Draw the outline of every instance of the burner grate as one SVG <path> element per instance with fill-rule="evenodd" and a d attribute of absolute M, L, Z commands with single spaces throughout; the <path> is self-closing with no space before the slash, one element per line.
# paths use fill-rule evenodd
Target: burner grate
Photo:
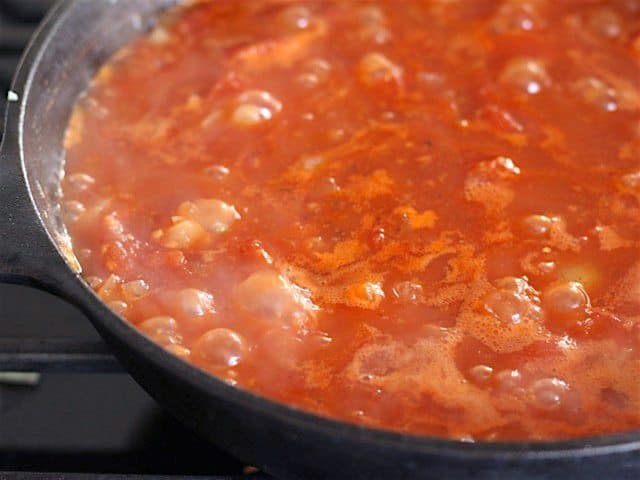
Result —
<path fill-rule="evenodd" d="M 6 93 L 9 87 L 12 76 L 18 64 L 21 53 L 38 23 L 52 4 L 54 0 L 0 0 L 0 137 L 2 133 L 2 127 L 6 97 Z"/>
<path fill-rule="evenodd" d="M 109 351 L 105 344 L 100 341 L 86 340 L 78 340 L 62 338 L 58 339 L 26 338 L 0 338 L 0 371 L 23 372 L 93 373 L 118 373 L 123 372 L 121 366 Z"/>
<path fill-rule="evenodd" d="M 270 480 L 270 477 L 247 466 L 241 475 L 199 473 L 213 470 L 241 472 L 242 464 L 205 443 L 195 439 L 172 419 L 161 420 L 158 432 L 162 437 L 140 447 L 119 452 L 116 461 L 109 449 L 72 452 L 64 451 L 0 450 L 0 480 L 91 480 L 97 478 L 104 480 L 170 480 L 175 479 L 198 480 Z M 103 342 L 96 340 L 58 338 L 54 339 L 28 338 L 0 338 L 0 422 L 3 414 L 2 388 L 20 389 L 26 394 L 40 387 L 45 378 L 55 378 L 60 375 L 79 377 L 78 386 L 81 386 L 87 374 L 96 379 L 106 374 L 121 373 L 115 377 L 127 378 L 126 374 Z M 183 459 L 179 461 L 169 456 L 157 456 L 170 452 L 175 455 L 174 449 L 177 445 L 185 450 Z M 187 467 L 196 474 L 182 475 L 182 462 L 193 462 Z M 75 472 L 102 471 L 106 468 L 119 473 L 97 474 Z M 74 470 L 68 474 L 59 471 L 71 465 Z M 28 471 L 11 471 L 16 467 L 27 467 Z M 146 474 L 150 471 L 160 471 L 161 474 Z M 3 471 L 3 464 L 9 467 L 9 471 Z"/>
<path fill-rule="evenodd" d="M 57 473 L 51 474 L 16 472 L 7 472 L 5 473 L 0 473 L 0 479 L 5 480 L 106 480 L 247 480 L 246 476 L 176 476 L 154 475 L 135 475 L 103 474 L 98 475 L 88 474 L 71 474 Z M 258 476 L 252 476 L 250 480 L 267 480 L 266 477 Z"/>

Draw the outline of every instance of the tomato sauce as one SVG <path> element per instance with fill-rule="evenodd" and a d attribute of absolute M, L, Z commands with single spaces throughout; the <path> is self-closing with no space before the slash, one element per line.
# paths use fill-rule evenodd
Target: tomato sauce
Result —
<path fill-rule="evenodd" d="M 62 210 L 85 280 L 110 307 L 171 352 L 238 387 L 317 414 L 380 428 L 472 441 L 560 439 L 640 429 L 640 0 L 421 0 L 351 2 L 278 0 L 192 2 L 167 14 L 155 29 L 118 52 L 97 74 L 88 92 L 79 99 L 68 128 Z"/>

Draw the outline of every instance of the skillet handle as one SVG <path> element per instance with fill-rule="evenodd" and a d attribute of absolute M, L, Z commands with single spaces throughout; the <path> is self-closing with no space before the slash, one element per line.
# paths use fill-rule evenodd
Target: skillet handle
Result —
<path fill-rule="evenodd" d="M 31 197 L 19 155 L 19 145 L 9 141 L 12 132 L 5 131 L 5 140 L 0 148 L 0 282 L 22 284 L 36 287 L 69 299 L 70 289 L 76 281 L 76 276 L 65 261 L 46 230 Z"/>

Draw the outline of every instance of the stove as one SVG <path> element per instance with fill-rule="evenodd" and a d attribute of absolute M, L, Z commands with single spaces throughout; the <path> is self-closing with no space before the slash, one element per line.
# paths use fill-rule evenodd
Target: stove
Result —
<path fill-rule="evenodd" d="M 186 478 L 227 480 L 246 478 L 266 480 L 265 476 L 200 439 L 162 410 L 119 366 L 86 318 L 77 310 L 51 295 L 21 286 L 0 285 L 0 480 L 32 479 L 83 480 L 98 478 L 105 480 L 151 478 L 155 479 Z M 5 95 L 22 50 L 36 26 L 53 2 L 49 0 L 0 0 L 0 112 L 4 112 Z"/>

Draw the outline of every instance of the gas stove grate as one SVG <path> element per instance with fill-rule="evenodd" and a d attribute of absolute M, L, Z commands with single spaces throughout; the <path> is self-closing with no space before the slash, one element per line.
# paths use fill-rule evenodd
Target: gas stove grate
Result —
<path fill-rule="evenodd" d="M 36 387 L 41 380 L 40 373 L 72 373 L 85 374 L 125 373 L 102 341 L 76 339 L 0 338 L 0 384 L 28 387 Z M 3 471 L 0 467 L 0 480 L 92 480 L 98 478 L 102 480 L 170 480 L 174 479 L 197 480 L 269 480 L 268 476 L 254 471 L 249 467 L 245 475 L 155 475 L 118 473 L 110 474 L 43 472 L 21 472 Z M 82 454 L 31 452 L 4 452 L 4 456 L 17 458 L 30 463 L 34 462 L 48 467 L 58 464 L 77 464 L 81 462 L 104 465 L 109 455 L 94 454 L 95 459 Z M 135 458 L 134 461 L 154 463 L 153 452 L 147 458 Z M 143 457 L 142 453 L 136 452 L 133 457 Z"/>
<path fill-rule="evenodd" d="M 0 338 L 0 371 L 23 372 L 95 373 L 122 373 L 121 366 L 101 341 L 65 339 L 17 338 Z"/>
<path fill-rule="evenodd" d="M 92 474 L 74 474 L 54 473 L 50 474 L 17 472 L 8 472 L 4 473 L 0 472 L 0 479 L 3 480 L 247 480 L 247 477 L 241 476 L 187 476 L 143 475 L 129 475 L 107 474 L 94 475 Z M 258 476 L 251 476 L 251 480 L 266 480 L 266 477 Z"/>
<path fill-rule="evenodd" d="M 18 64 L 21 53 L 33 31 L 48 9 L 53 4 L 53 0 L 0 0 L 0 112 L 4 112 L 6 92 L 9 87 L 12 76 Z M 2 121 L 0 121 L 0 135 L 2 131 Z"/>

